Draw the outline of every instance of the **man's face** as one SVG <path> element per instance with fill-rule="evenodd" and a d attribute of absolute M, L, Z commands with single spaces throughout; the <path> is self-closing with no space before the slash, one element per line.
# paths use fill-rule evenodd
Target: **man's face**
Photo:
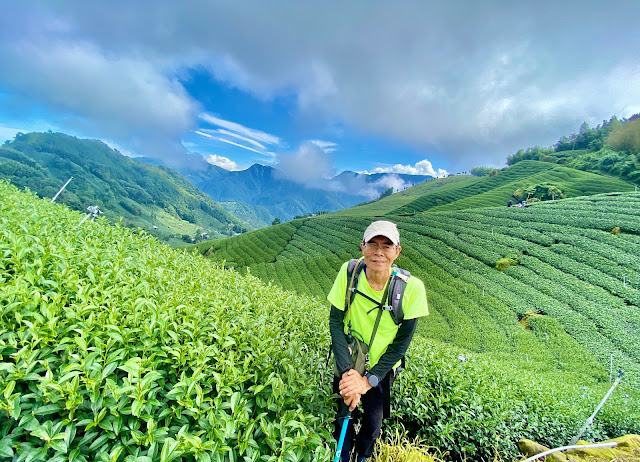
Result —
<path fill-rule="evenodd" d="M 366 243 L 360 245 L 367 267 L 375 271 L 388 271 L 398 256 L 401 250 L 401 246 L 396 246 L 389 238 L 382 236 L 375 236 Z"/>

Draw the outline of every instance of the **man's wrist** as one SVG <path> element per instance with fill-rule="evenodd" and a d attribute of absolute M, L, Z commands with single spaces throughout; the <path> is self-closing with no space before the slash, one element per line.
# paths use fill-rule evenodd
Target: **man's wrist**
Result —
<path fill-rule="evenodd" d="M 372 388 L 374 388 L 378 386 L 379 382 L 379 378 L 375 375 L 370 373 L 371 372 L 366 372 L 365 375 L 366 380 L 367 378 L 368 385 Z"/>

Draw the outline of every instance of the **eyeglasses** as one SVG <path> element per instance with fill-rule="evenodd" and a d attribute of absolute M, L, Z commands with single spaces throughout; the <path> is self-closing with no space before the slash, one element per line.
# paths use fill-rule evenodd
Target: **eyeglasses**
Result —
<path fill-rule="evenodd" d="M 396 246 L 393 244 L 384 244 L 380 245 L 376 243 L 372 242 L 368 242 L 364 244 L 365 248 L 370 251 L 376 251 L 381 250 L 386 253 L 390 253 L 396 249 Z"/>

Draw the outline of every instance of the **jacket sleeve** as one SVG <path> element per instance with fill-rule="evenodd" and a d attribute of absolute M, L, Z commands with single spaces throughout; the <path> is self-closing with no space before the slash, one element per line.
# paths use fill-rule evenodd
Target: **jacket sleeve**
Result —
<path fill-rule="evenodd" d="M 347 341 L 344 332 L 344 320 L 345 312 L 331 305 L 330 317 L 329 321 L 332 344 L 332 348 L 337 367 L 340 377 L 351 368 L 351 355 L 349 352 Z"/>
<path fill-rule="evenodd" d="M 400 361 L 405 354 L 411 341 L 417 326 L 418 319 L 408 319 L 403 322 L 399 328 L 394 340 L 387 348 L 387 349 L 373 368 L 371 368 L 370 373 L 381 379 L 385 377 L 397 362 Z"/>

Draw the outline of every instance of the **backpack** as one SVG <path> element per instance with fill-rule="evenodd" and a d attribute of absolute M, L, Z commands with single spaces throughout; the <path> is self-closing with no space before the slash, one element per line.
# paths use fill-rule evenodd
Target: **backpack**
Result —
<path fill-rule="evenodd" d="M 382 303 L 387 303 L 382 305 L 382 310 L 389 311 L 393 320 L 396 325 L 401 325 L 404 319 L 404 313 L 402 307 L 402 299 L 408 281 L 411 275 L 410 272 L 399 268 L 395 264 L 392 266 L 393 271 L 384 293 Z M 374 309 L 379 307 L 379 302 L 357 290 L 359 278 L 362 271 L 366 266 L 363 258 L 358 259 L 353 259 L 349 261 L 347 271 L 347 290 L 345 296 L 345 315 L 357 293 L 362 296 L 377 304 Z"/>

